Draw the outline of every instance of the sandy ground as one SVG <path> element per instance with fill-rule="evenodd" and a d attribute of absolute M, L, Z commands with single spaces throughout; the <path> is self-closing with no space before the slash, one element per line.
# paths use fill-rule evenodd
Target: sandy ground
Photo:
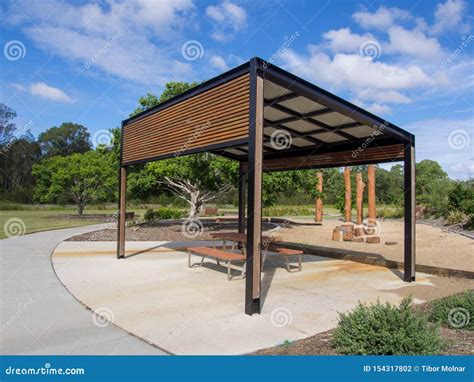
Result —
<path fill-rule="evenodd" d="M 381 240 L 381 244 L 373 244 L 350 242 L 340 242 L 332 241 L 332 231 L 335 226 L 341 225 L 341 221 L 327 219 L 322 226 L 289 226 L 278 232 L 278 237 L 285 241 L 328 247 L 379 254 L 389 260 L 403 261 L 403 221 L 380 220 L 379 228 Z M 474 272 L 474 240 L 458 234 L 446 232 L 439 228 L 422 224 L 416 224 L 416 263 L 420 264 L 455 269 L 459 269 Z M 397 245 L 385 245 L 385 241 L 396 241 Z"/>

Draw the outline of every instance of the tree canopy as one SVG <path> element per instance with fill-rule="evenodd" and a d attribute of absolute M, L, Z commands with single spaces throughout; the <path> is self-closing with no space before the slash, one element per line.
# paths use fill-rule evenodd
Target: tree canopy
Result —
<path fill-rule="evenodd" d="M 66 156 L 78 153 L 84 153 L 91 150 L 90 134 L 85 126 L 69 122 L 61 124 L 59 127 L 51 127 L 38 136 L 38 141 L 41 147 L 44 157 L 62 156 Z"/>
<path fill-rule="evenodd" d="M 117 186 L 117 174 L 112 154 L 107 154 L 96 151 L 90 151 L 83 154 L 76 153 L 67 157 L 59 156 L 44 159 L 40 163 L 33 166 L 32 174 L 36 177 L 37 183 L 34 196 L 39 202 L 53 202 L 59 197 L 64 197 L 71 200 L 76 204 L 79 216 L 83 213 L 85 206 L 92 201 L 106 200 L 115 194 Z"/>

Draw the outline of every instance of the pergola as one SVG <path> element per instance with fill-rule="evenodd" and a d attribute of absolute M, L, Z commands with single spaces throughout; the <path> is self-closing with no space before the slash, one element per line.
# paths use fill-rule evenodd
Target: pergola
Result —
<path fill-rule="evenodd" d="M 279 171 L 322 168 L 404 161 L 404 281 L 415 281 L 415 180 L 414 135 L 298 77 L 256 57 L 245 63 L 186 92 L 122 122 L 122 133 L 120 168 L 119 217 L 117 258 L 123 258 L 125 254 L 126 170 L 131 165 L 208 151 L 240 162 L 238 230 L 247 234 L 245 300 L 245 314 L 261 313 L 261 210 L 262 172 L 267 171 Z"/>

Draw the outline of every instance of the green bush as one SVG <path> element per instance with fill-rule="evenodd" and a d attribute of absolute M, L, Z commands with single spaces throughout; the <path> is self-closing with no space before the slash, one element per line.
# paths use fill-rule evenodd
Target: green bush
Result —
<path fill-rule="evenodd" d="M 270 217 L 285 217 L 289 218 L 299 216 L 310 216 L 314 215 L 314 209 L 309 208 L 305 207 L 287 207 L 281 206 L 283 207 L 269 207 L 263 208 L 262 212 L 263 216 Z"/>
<path fill-rule="evenodd" d="M 178 219 L 182 217 L 183 217 L 183 212 L 181 210 L 171 207 L 161 207 L 156 210 L 154 210 L 151 208 L 147 209 L 144 215 L 144 220 L 147 221 L 159 220 L 174 219 Z"/>
<path fill-rule="evenodd" d="M 389 303 L 383 303 L 378 302 L 369 306 L 359 303 L 354 310 L 346 314 L 340 314 L 338 325 L 334 333 L 332 344 L 337 352 L 343 354 L 399 355 L 417 355 L 438 354 L 445 345 L 439 333 L 439 329 L 436 325 L 429 323 L 426 314 L 412 309 L 411 304 L 411 298 L 405 298 L 398 307 Z"/>
<path fill-rule="evenodd" d="M 393 219 L 400 218 L 404 216 L 404 211 L 402 206 L 385 205 L 381 205 L 377 207 L 377 217 L 380 218 L 389 219 Z"/>
<path fill-rule="evenodd" d="M 460 294 L 449 296 L 445 298 L 433 301 L 429 305 L 430 308 L 429 313 L 429 318 L 431 321 L 445 325 L 455 329 L 461 329 L 474 330 L 474 290 L 470 290 Z"/>
<path fill-rule="evenodd" d="M 470 220 L 469 216 L 463 212 L 461 211 L 455 210 L 449 212 L 447 217 L 446 220 L 446 224 L 451 225 L 459 224 L 462 226 L 466 225 Z"/>

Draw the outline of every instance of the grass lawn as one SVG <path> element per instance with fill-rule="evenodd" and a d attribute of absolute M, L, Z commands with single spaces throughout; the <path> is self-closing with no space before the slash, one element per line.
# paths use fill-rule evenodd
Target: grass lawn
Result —
<path fill-rule="evenodd" d="M 0 211 L 0 223 L 2 228 L 0 231 L 0 240 L 8 237 L 7 232 L 14 233 L 15 228 L 24 234 L 63 228 L 68 228 L 103 223 L 107 221 L 106 217 L 115 213 L 116 209 L 115 204 L 111 204 L 103 205 L 101 210 L 94 206 L 86 209 L 83 216 L 79 217 L 74 206 L 34 205 L 9 204 L 8 202 L 3 202 Z M 283 205 L 270 208 L 271 212 L 271 216 L 292 216 L 296 218 L 300 218 L 304 217 L 309 218 L 315 216 L 310 212 L 315 207 L 311 205 L 303 206 L 290 206 Z M 238 213 L 237 208 L 231 205 L 219 206 L 219 214 L 234 215 Z M 142 218 L 146 210 L 144 205 L 138 206 L 129 206 L 126 210 L 135 212 L 136 218 Z M 337 210 L 331 206 L 325 206 L 324 213 L 337 213 Z M 289 215 L 294 208 L 297 212 L 297 215 Z M 158 208 L 158 205 L 149 205 L 147 207 Z"/>
<path fill-rule="evenodd" d="M 0 211 L 0 223 L 2 228 L 0 231 L 0 239 L 6 238 L 8 232 L 19 232 L 30 233 L 54 229 L 75 227 L 101 223 L 105 221 L 105 211 L 100 211 L 104 216 L 104 218 L 93 216 L 85 216 L 81 218 L 77 217 L 73 211 L 63 210 L 65 211 L 49 210 L 21 210 L 17 211 Z M 16 226 L 19 231 L 14 231 Z"/>

